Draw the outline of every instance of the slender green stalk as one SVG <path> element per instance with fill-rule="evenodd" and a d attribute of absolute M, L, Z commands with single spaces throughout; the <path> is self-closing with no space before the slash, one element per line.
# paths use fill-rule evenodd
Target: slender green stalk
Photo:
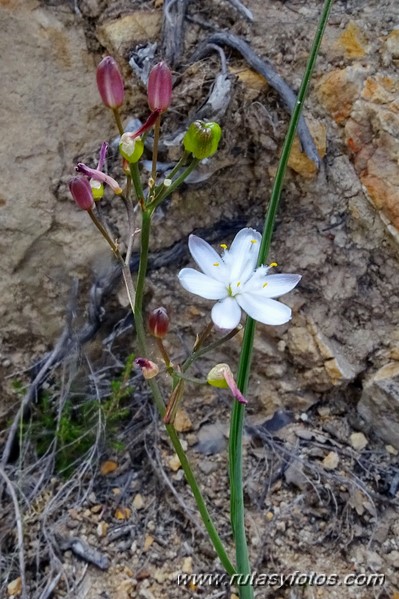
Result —
<path fill-rule="evenodd" d="M 124 280 L 127 293 L 131 309 L 134 315 L 135 303 L 135 292 L 129 266 L 125 261 L 120 253 L 117 243 L 113 241 L 105 227 L 102 224 L 92 210 L 87 210 L 88 213 L 92 221 L 103 236 L 106 240 L 110 246 L 114 254 L 121 264 L 122 274 Z"/>
<path fill-rule="evenodd" d="M 166 424 L 166 429 L 173 446 L 182 466 L 187 481 L 192 491 L 200 514 L 209 537 L 221 562 L 227 573 L 231 575 L 235 573 L 235 568 L 230 561 L 210 515 L 207 509 L 205 502 L 186 455 L 182 447 L 178 436 L 172 424 Z M 139 352 L 144 356 L 148 355 L 145 330 L 143 316 L 143 307 L 144 287 L 148 264 L 149 242 L 151 223 L 151 214 L 148 209 L 143 211 L 142 218 L 140 253 L 140 262 L 136 285 L 136 293 L 134 314 L 138 346 Z M 166 411 L 161 391 L 155 378 L 147 381 L 153 396 L 155 404 L 160 415 L 163 419 Z"/>
<path fill-rule="evenodd" d="M 117 127 L 120 135 L 123 135 L 124 131 L 124 130 L 120 115 L 119 111 L 117 108 L 112 110 Z"/>
<path fill-rule="evenodd" d="M 196 168 L 200 161 L 200 160 L 193 158 L 191 163 L 187 167 L 168 187 L 164 186 L 154 198 L 150 205 L 153 212 L 166 197 L 170 195 L 174 190 L 180 186 L 192 171 Z"/>
<path fill-rule="evenodd" d="M 190 356 L 186 359 L 181 368 L 183 373 L 187 371 L 195 361 L 207 353 L 211 351 L 224 344 L 231 339 L 242 329 L 241 325 L 240 325 L 228 333 L 228 334 L 204 347 L 194 351 Z"/>
<path fill-rule="evenodd" d="M 87 211 L 89 216 L 94 224 L 103 236 L 110 246 L 114 254 L 118 259 L 123 261 L 122 255 L 121 256 L 117 245 L 111 237 L 107 230 L 96 215 L 92 209 Z"/>
<path fill-rule="evenodd" d="M 140 204 L 144 203 L 144 193 L 141 182 L 139 170 L 138 163 L 129 164 L 131 176 L 137 199 Z"/>
<path fill-rule="evenodd" d="M 307 91 L 331 8 L 333 0 L 325 0 L 321 16 L 307 64 L 298 95 L 296 106 L 292 114 L 283 147 L 272 191 L 269 207 L 267 212 L 259 255 L 258 265 L 263 264 L 269 251 L 272 237 L 275 219 L 281 195 L 282 186 L 297 125 L 303 108 L 303 104 Z M 232 410 L 229 453 L 230 457 L 231 518 L 236 547 L 237 571 L 246 575 L 251 573 L 245 530 L 242 470 L 242 440 L 245 411 L 244 405 L 238 402 L 234 402 Z M 243 394 L 247 393 L 250 371 L 255 329 L 255 323 L 251 318 L 247 318 L 237 378 L 237 384 Z M 240 599 L 253 599 L 253 589 L 248 585 L 240 587 Z"/>
<path fill-rule="evenodd" d="M 154 141 L 152 157 L 152 162 L 151 177 L 155 186 L 156 176 L 156 171 L 158 152 L 159 140 L 160 130 L 161 114 L 158 114 L 155 124 L 154 129 Z"/>

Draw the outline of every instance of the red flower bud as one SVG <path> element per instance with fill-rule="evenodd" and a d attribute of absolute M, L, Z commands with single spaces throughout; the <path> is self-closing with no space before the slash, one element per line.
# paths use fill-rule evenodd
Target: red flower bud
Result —
<path fill-rule="evenodd" d="M 75 177 L 69 181 L 69 188 L 72 195 L 78 206 L 83 210 L 91 210 L 94 206 L 94 202 L 91 187 L 89 182 L 86 178 L 82 177 Z"/>
<path fill-rule="evenodd" d="M 153 310 L 149 316 L 148 322 L 150 333 L 155 337 L 162 339 L 167 335 L 169 328 L 169 318 L 166 310 L 163 306 Z"/>
<path fill-rule="evenodd" d="M 118 66 L 115 60 L 111 57 L 107 55 L 99 64 L 97 68 L 96 75 L 97 86 L 103 103 L 107 108 L 116 109 L 123 105 L 124 97 L 124 83 Z"/>
<path fill-rule="evenodd" d="M 161 62 L 153 67 L 149 76 L 147 89 L 148 95 L 148 101 L 151 111 L 164 112 L 170 105 L 172 93 L 172 74 L 165 62 Z"/>

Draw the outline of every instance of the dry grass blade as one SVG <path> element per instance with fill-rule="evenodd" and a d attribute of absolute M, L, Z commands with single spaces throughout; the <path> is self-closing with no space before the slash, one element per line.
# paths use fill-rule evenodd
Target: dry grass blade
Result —
<path fill-rule="evenodd" d="M 24 544 L 23 528 L 21 514 L 19 507 L 18 500 L 13 484 L 4 470 L 2 466 L 0 466 L 0 476 L 6 484 L 8 491 L 13 503 L 15 515 L 17 529 L 18 545 L 19 561 L 21 584 L 21 595 L 22 599 L 28 599 L 26 579 L 25 561 Z"/>

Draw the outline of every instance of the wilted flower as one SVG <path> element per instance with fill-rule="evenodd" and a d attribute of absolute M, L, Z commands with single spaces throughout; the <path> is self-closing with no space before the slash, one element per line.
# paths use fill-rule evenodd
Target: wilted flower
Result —
<path fill-rule="evenodd" d="M 229 250 L 225 244 L 221 245 L 223 252 L 221 256 L 205 241 L 192 234 L 189 239 L 189 248 L 192 256 L 202 272 L 199 272 L 192 268 L 185 268 L 180 271 L 179 280 L 183 287 L 190 292 L 210 300 L 219 300 L 212 309 L 211 316 L 215 325 L 222 329 L 233 329 L 239 324 L 242 309 L 255 320 L 270 325 L 281 325 L 291 319 L 291 308 L 273 299 L 290 292 L 298 283 L 302 276 L 293 274 L 276 274 L 268 275 L 269 268 L 265 266 L 256 267 L 260 248 L 261 234 L 250 228 L 244 228 L 236 236 Z"/>
<path fill-rule="evenodd" d="M 143 142 L 140 137 L 136 137 L 134 134 L 128 133 L 123 133 L 120 139 L 119 148 L 120 153 L 127 161 L 130 164 L 138 162 L 142 155 L 144 150 L 144 146 Z"/>
<path fill-rule="evenodd" d="M 229 388 L 234 398 L 238 401 L 243 404 L 247 404 L 247 400 L 241 392 L 238 387 L 235 381 L 231 370 L 228 364 L 221 363 L 212 368 L 207 377 L 207 382 L 212 386 L 219 388 Z"/>
<path fill-rule="evenodd" d="M 186 151 L 192 154 L 196 158 L 200 160 L 210 157 L 217 151 L 218 146 L 222 133 L 220 126 L 215 122 L 206 122 L 199 120 L 197 120 L 190 125 L 183 139 L 183 145 Z"/>
<path fill-rule="evenodd" d="M 172 91 L 172 74 L 165 62 L 160 62 L 151 69 L 149 76 L 147 90 L 149 106 L 152 112 L 156 112 L 161 113 L 168 109 L 171 101 Z"/>
<path fill-rule="evenodd" d="M 100 182 L 108 185 L 113 191 L 117 195 L 122 194 L 122 189 L 119 185 L 117 181 L 108 175 L 97 169 L 93 169 L 89 167 L 83 163 L 78 163 L 76 166 L 76 170 L 90 178 Z"/>
<path fill-rule="evenodd" d="M 124 99 L 124 82 L 118 66 L 115 60 L 111 56 L 106 56 L 99 64 L 97 68 L 96 75 L 97 86 L 103 103 L 106 106 L 114 110 L 122 106 Z"/>
<path fill-rule="evenodd" d="M 145 358 L 139 357 L 134 360 L 134 363 L 140 368 L 145 379 L 150 379 L 155 377 L 159 372 L 159 367 L 152 361 Z"/>
<path fill-rule="evenodd" d="M 75 201 L 80 208 L 84 210 L 90 210 L 94 207 L 94 203 L 92 191 L 90 184 L 86 178 L 82 177 L 73 177 L 69 182 L 69 188 L 72 195 Z"/>
<path fill-rule="evenodd" d="M 166 310 L 164 307 L 160 307 L 153 310 L 150 314 L 148 319 L 148 323 L 149 329 L 152 335 L 157 338 L 162 339 L 167 335 L 169 328 L 169 318 Z"/>

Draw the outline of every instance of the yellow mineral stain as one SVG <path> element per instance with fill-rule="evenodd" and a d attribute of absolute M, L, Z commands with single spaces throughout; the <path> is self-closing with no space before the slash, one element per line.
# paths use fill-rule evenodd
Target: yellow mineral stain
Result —
<path fill-rule="evenodd" d="M 337 40 L 337 44 L 338 48 L 343 50 L 346 57 L 349 58 L 363 58 L 367 52 L 367 46 L 365 37 L 361 30 L 355 22 L 350 21 Z"/>

